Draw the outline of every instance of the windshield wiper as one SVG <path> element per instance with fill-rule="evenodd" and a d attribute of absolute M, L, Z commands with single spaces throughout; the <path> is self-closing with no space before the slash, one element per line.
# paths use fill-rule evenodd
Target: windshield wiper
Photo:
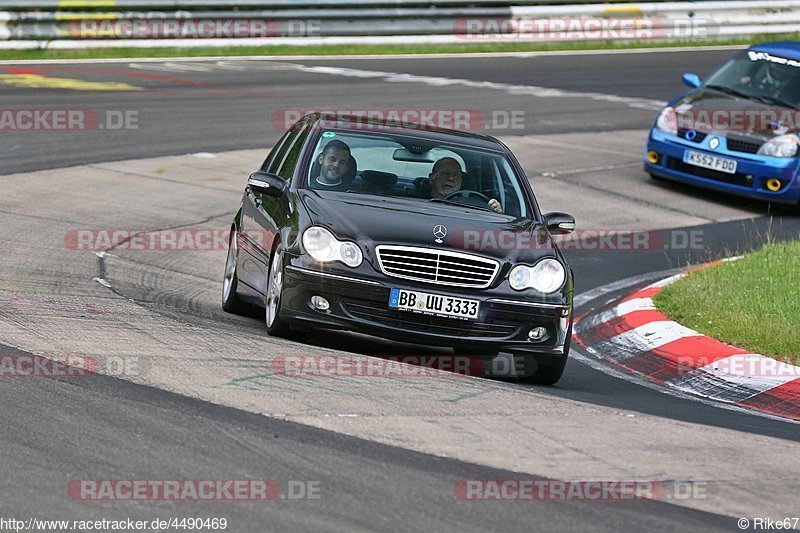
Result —
<path fill-rule="evenodd" d="M 754 99 L 755 97 L 754 95 L 742 92 L 732 88 L 726 86 L 716 85 L 706 85 L 705 87 L 710 89 L 729 94 L 736 96 L 743 97 L 749 99 Z"/>
<path fill-rule="evenodd" d="M 470 204 L 466 204 L 457 202 L 450 200 L 446 200 L 442 198 L 431 198 L 429 202 L 443 203 L 449 205 L 478 209 L 493 212 L 495 211 L 488 206 L 484 208 L 480 206 Z"/>
<path fill-rule="evenodd" d="M 765 95 L 759 95 L 754 97 L 765 103 L 771 104 L 775 104 L 792 109 L 796 109 L 797 106 L 778 98 Z"/>

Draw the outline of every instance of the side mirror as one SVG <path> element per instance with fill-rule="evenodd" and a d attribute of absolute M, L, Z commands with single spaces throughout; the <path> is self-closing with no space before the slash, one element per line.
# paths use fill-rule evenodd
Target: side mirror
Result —
<path fill-rule="evenodd" d="M 701 87 L 702 83 L 699 76 L 693 73 L 684 73 L 682 76 L 682 80 L 685 85 L 691 88 L 696 88 Z"/>
<path fill-rule="evenodd" d="M 264 194 L 277 198 L 282 196 L 286 191 L 288 187 L 288 183 L 282 178 L 273 174 L 258 171 L 251 174 L 248 180 L 248 186 L 255 191 Z"/>
<path fill-rule="evenodd" d="M 573 216 L 565 213 L 557 212 L 552 212 L 544 215 L 543 216 L 547 229 L 552 234 L 566 235 L 571 233 L 575 228 L 576 222 Z"/>

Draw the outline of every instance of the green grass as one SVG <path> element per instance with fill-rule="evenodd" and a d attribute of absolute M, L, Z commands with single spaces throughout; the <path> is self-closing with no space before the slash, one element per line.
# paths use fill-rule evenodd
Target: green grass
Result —
<path fill-rule="evenodd" d="M 266 46 L 191 48 L 121 48 L 99 49 L 42 50 L 0 50 L 0 60 L 26 59 L 83 59 L 106 58 L 152 57 L 264 55 L 277 56 L 319 55 L 401 54 L 468 53 L 548 51 L 567 50 L 601 50 L 687 46 L 743 45 L 774 40 L 800 40 L 800 33 L 781 35 L 768 35 L 745 38 L 710 41 L 706 40 L 673 42 L 665 43 L 649 41 L 560 42 L 556 43 L 526 43 L 516 42 L 494 43 L 466 43 L 435 45 L 325 45 L 299 46 L 275 45 Z"/>
<path fill-rule="evenodd" d="M 669 317 L 685 326 L 709 336 L 744 349 L 795 364 L 800 364 L 800 241 L 785 243 L 770 243 L 760 250 L 735 261 L 695 271 L 658 293 L 654 300 L 657 307 Z"/>

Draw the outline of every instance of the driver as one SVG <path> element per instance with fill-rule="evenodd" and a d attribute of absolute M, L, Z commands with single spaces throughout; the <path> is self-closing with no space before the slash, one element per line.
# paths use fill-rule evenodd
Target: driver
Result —
<path fill-rule="evenodd" d="M 436 161 L 428 178 L 431 186 L 431 198 L 444 198 L 460 190 L 462 185 L 462 171 L 458 161 L 450 157 L 445 157 Z M 499 201 L 495 199 L 490 199 L 488 203 L 490 207 L 500 214 L 502 211 L 502 207 Z"/>
<path fill-rule="evenodd" d="M 752 80 L 750 76 L 745 76 L 739 81 L 743 84 L 751 87 L 761 93 L 765 93 L 777 96 L 788 84 L 792 76 L 787 67 L 769 62 L 763 74 L 764 75 Z"/>

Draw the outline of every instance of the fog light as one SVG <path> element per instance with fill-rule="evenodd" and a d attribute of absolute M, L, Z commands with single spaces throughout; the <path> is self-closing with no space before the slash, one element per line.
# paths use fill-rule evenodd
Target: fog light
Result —
<path fill-rule="evenodd" d="M 327 311 L 330 307 L 329 302 L 324 298 L 320 296 L 313 296 L 311 299 L 311 303 L 314 308 L 321 311 Z"/>
<path fill-rule="evenodd" d="M 649 151 L 647 155 L 647 159 L 649 163 L 654 164 L 658 163 L 658 162 L 660 158 L 658 153 L 654 151 Z"/>
<path fill-rule="evenodd" d="M 781 181 L 779 179 L 775 178 L 771 178 L 766 181 L 766 188 L 772 192 L 776 192 L 781 189 L 782 185 Z"/>
<path fill-rule="evenodd" d="M 546 328 L 542 327 L 537 327 L 530 330 L 528 336 L 530 340 L 540 340 L 546 333 Z"/>

